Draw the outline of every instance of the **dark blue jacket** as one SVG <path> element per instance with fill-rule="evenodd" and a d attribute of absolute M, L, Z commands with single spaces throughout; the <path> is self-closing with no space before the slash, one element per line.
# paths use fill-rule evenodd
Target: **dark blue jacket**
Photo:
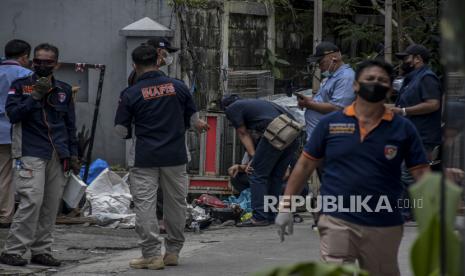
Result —
<path fill-rule="evenodd" d="M 10 121 L 14 125 L 12 129 L 12 150 L 13 158 L 18 158 L 22 156 L 31 156 L 50 160 L 55 150 L 60 159 L 68 158 L 72 156 L 77 156 L 78 152 L 78 148 L 76 135 L 74 102 L 73 102 L 71 86 L 58 80 L 53 79 L 52 82 L 53 89 L 40 101 L 34 100 L 31 95 L 35 83 L 38 78 L 35 74 L 28 77 L 16 80 L 12 85 L 7 99 L 6 108 L 7 115 Z"/>
<path fill-rule="evenodd" d="M 440 82 L 436 75 L 426 66 L 424 66 L 409 73 L 405 78 L 397 100 L 395 105 L 402 107 L 407 107 L 419 104 L 429 99 L 435 99 L 441 101 L 442 97 L 442 90 Z M 418 131 L 422 140 L 423 145 L 427 148 L 431 148 L 437 145 L 441 144 L 441 108 L 431 113 L 419 115 L 408 115 L 407 118 L 414 124 Z"/>
<path fill-rule="evenodd" d="M 146 73 L 139 77 L 135 85 L 128 87 L 121 93 L 118 107 L 115 118 L 115 127 L 122 127 L 127 130 L 127 134 L 126 139 L 131 138 L 132 128 L 133 123 L 135 126 L 136 143 L 135 156 L 135 167 L 151 167 L 174 166 L 185 164 L 187 163 L 187 154 L 185 142 L 185 131 L 189 127 L 190 117 L 197 111 L 191 95 L 188 89 L 181 81 L 165 76 L 159 72 L 153 71 Z"/>

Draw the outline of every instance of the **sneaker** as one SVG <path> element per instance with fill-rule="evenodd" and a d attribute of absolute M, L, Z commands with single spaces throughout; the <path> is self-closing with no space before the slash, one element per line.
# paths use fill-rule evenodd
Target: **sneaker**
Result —
<path fill-rule="evenodd" d="M 165 264 L 164 265 L 163 258 L 160 256 L 154 256 L 156 257 L 144 258 L 143 257 L 131 260 L 129 264 L 131 268 L 140 269 L 149 269 L 158 270 L 163 269 Z"/>
<path fill-rule="evenodd" d="M 23 256 L 16 254 L 10 254 L 2 253 L 0 256 L 0 262 L 8 265 L 15 266 L 24 266 L 29 262 L 25 259 L 21 257 Z"/>
<path fill-rule="evenodd" d="M 61 261 L 58 260 L 53 257 L 52 255 L 48 254 L 36 254 L 38 255 L 33 255 L 31 258 L 31 263 L 40 264 L 40 265 L 49 266 L 59 266 L 61 265 Z"/>
<path fill-rule="evenodd" d="M 178 264 L 178 258 L 179 258 L 177 254 L 173 253 L 166 253 L 164 256 L 163 261 L 166 266 L 177 266 Z"/>

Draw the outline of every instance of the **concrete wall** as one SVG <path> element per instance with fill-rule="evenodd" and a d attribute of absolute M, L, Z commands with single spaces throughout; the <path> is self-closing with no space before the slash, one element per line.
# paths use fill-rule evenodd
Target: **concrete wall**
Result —
<path fill-rule="evenodd" d="M 42 42 L 49 42 L 60 48 L 60 61 L 71 63 L 80 62 L 106 64 L 107 68 L 95 143 L 94 148 L 94 157 L 103 158 L 113 164 L 124 164 L 125 152 L 125 143 L 113 134 L 112 130 L 114 115 L 120 91 L 125 88 L 127 79 L 126 56 L 126 45 L 125 38 L 117 34 L 120 29 L 133 22 L 147 16 L 168 27 L 175 28 L 176 19 L 166 1 L 162 0 L 55 0 L 2 0 L 0 11 L 0 45 L 2 49 L 7 41 L 14 38 L 20 38 L 26 40 L 34 46 Z M 93 107 L 98 79 L 98 72 L 93 70 L 88 73 L 73 73 L 73 66 L 64 66 L 62 72 L 57 73 L 64 79 L 74 85 L 80 85 L 83 94 L 88 90 L 88 97 L 81 95 L 78 99 L 77 107 L 78 125 L 86 124 L 90 128 L 93 111 Z"/>
<path fill-rule="evenodd" d="M 205 9 L 191 8 L 186 7 L 184 11 L 178 12 L 179 22 L 181 30 L 181 48 L 180 58 L 182 74 L 182 79 L 187 83 L 191 85 L 195 83 L 195 90 L 194 97 L 199 108 L 205 109 L 210 102 L 215 99 L 220 92 L 221 40 L 221 29 L 223 13 L 223 3 L 216 1 L 211 1 Z"/>
<path fill-rule="evenodd" d="M 229 67 L 234 70 L 253 70 L 262 69 L 267 47 L 267 16 L 262 16 L 234 13 L 230 15 L 229 26 Z"/>

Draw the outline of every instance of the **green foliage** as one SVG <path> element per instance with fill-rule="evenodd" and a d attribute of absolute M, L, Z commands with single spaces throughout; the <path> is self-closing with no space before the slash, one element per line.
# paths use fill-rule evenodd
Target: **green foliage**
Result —
<path fill-rule="evenodd" d="M 282 79 L 283 75 L 279 67 L 280 65 L 283 66 L 289 66 L 290 64 L 289 62 L 285 60 L 280 58 L 274 53 L 271 50 L 267 49 L 266 51 L 265 60 L 265 64 L 263 65 L 263 69 L 270 69 L 273 75 L 276 79 Z"/>
<path fill-rule="evenodd" d="M 308 263 L 300 263 L 288 266 L 274 268 L 268 271 L 260 272 L 255 274 L 255 276 L 304 276 L 308 275 L 317 276 L 355 276 L 353 275 L 362 276 L 369 276 L 365 271 L 362 271 L 356 267 L 352 265 L 338 265 L 325 263 L 315 262 L 310 262 Z"/>
<path fill-rule="evenodd" d="M 465 71 L 465 17 L 463 13 L 465 9 L 465 1 L 461 0 L 449 0 L 445 6 L 444 15 L 441 24 L 441 33 L 443 41 L 443 56 L 445 61 L 447 62 L 448 70 L 452 71 L 456 71 L 460 70 Z"/>
<path fill-rule="evenodd" d="M 354 14 L 356 11 L 355 6 L 357 1 L 353 0 L 323 0 L 323 6 L 324 6 L 326 10 L 338 10 L 340 13 L 345 14 Z"/>
<path fill-rule="evenodd" d="M 325 36 L 329 35 L 334 36 L 342 41 L 341 47 L 345 48 L 355 46 L 357 55 L 366 52 L 374 51 L 377 45 L 384 42 L 384 24 L 380 23 L 379 19 L 383 17 L 382 13 L 385 8 L 381 1 L 367 1 L 363 2 L 354 0 L 323 0 L 324 11 L 337 12 L 337 16 L 325 16 L 324 23 Z M 393 53 L 400 51 L 409 45 L 411 40 L 416 43 L 423 44 L 432 52 L 431 65 L 434 71 L 440 75 L 442 71 L 439 60 L 439 42 L 440 40 L 437 14 L 438 8 L 436 0 L 403 0 L 401 1 L 393 0 Z M 365 21 L 355 20 L 357 15 L 366 15 Z M 396 63 L 398 62 L 395 58 L 392 62 Z"/>
<path fill-rule="evenodd" d="M 440 198 L 441 174 L 431 174 L 426 176 L 418 183 L 410 188 L 411 197 L 417 202 L 421 199 L 424 205 L 414 209 L 417 222 L 419 226 L 419 234 L 411 249 L 411 264 L 415 275 L 428 276 L 439 275 L 440 245 Z M 462 275 L 460 271 L 463 254 L 461 250 L 461 239 L 454 231 L 454 226 L 458 204 L 461 197 L 462 189 L 453 183 L 446 181 L 446 208 L 445 227 L 447 259 L 446 262 L 447 275 L 454 276 Z"/>
<path fill-rule="evenodd" d="M 357 24 L 345 18 L 337 19 L 335 21 L 337 25 L 334 29 L 341 37 L 343 42 L 349 43 L 354 40 L 357 41 L 366 41 L 372 44 L 378 43 L 383 40 L 383 27 L 381 26 L 370 24 Z"/>

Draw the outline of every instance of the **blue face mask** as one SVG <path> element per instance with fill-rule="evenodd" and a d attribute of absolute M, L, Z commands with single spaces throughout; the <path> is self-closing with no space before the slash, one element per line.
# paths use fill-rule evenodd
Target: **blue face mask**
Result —
<path fill-rule="evenodd" d="M 322 79 L 332 77 L 332 75 L 335 73 L 330 71 L 332 66 L 334 65 L 332 64 L 335 64 L 334 60 L 332 60 L 328 68 L 328 70 L 321 73 L 321 77 Z"/>
<path fill-rule="evenodd" d="M 329 71 L 324 71 L 326 72 L 322 72 L 321 75 L 321 79 L 323 79 L 331 77 L 333 74 L 333 73 Z"/>

